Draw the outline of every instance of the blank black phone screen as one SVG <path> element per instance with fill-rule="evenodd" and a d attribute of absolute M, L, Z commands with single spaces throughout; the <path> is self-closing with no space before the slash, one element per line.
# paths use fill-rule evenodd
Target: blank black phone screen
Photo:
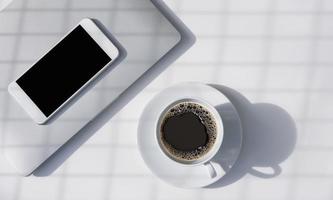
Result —
<path fill-rule="evenodd" d="M 71 97 L 75 93 L 83 86 L 107 64 L 112 60 L 85 30 L 80 24 L 26 72 L 16 81 L 17 83 L 37 106 L 42 111 L 47 118 Z"/>

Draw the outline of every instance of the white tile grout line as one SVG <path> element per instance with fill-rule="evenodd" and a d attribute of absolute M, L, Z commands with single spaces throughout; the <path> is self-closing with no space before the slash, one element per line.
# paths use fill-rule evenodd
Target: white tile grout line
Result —
<path fill-rule="evenodd" d="M 115 167 L 115 162 L 117 154 L 117 149 L 115 148 L 110 148 L 111 144 L 108 149 L 109 153 L 109 158 L 108 163 L 109 171 L 113 171 Z M 111 199 L 110 197 L 112 189 L 113 184 L 112 177 L 107 177 L 105 182 L 104 195 L 104 199 L 106 200 Z M 117 142 L 118 134 L 117 130 L 119 129 L 117 123 L 113 123 L 115 124 L 112 124 L 112 130 L 109 131 L 109 137 L 110 141 L 113 141 Z M 110 19 L 111 21 L 115 21 L 116 19 L 116 13 L 114 12 L 110 12 Z M 114 3 L 115 9 L 117 9 L 119 5 L 119 0 L 115 0 L 113 1 Z M 104 94 L 103 96 L 105 95 L 104 91 L 102 94 Z"/>
<path fill-rule="evenodd" d="M 66 186 L 68 177 L 66 171 L 67 173 L 68 164 L 65 162 L 62 167 L 63 171 L 61 177 L 59 181 L 58 190 L 59 192 L 57 193 L 58 197 L 57 199 L 60 200 L 64 200 L 65 198 L 65 193 L 67 188 Z M 71 7 L 72 0 L 65 0 L 65 8 L 63 12 L 66 12 L 64 13 L 63 22 L 63 26 L 62 28 L 63 32 L 66 32 L 68 28 L 69 22 L 70 11 L 68 9 L 72 8 Z"/>
<path fill-rule="evenodd" d="M 263 51 L 264 49 L 264 63 L 265 63 L 262 67 L 260 78 L 258 82 L 258 87 L 262 88 L 265 90 L 261 92 L 258 92 L 258 98 L 261 99 L 263 94 L 267 93 L 267 81 L 268 75 L 271 65 L 271 61 L 270 56 L 271 58 L 272 44 L 272 39 L 274 39 L 275 38 L 273 33 L 276 17 L 276 6 L 277 0 L 272 0 L 270 1 L 269 10 L 270 10 L 266 17 L 267 17 L 266 22 L 265 24 L 267 33 L 266 33 L 268 37 L 265 40 L 263 44 L 264 46 Z"/>
<path fill-rule="evenodd" d="M 25 11 L 24 11 L 27 5 L 27 1 L 22 2 L 22 12 L 20 13 L 18 27 L 18 33 L 15 37 L 15 41 L 12 58 L 13 58 L 13 61 L 10 66 L 11 68 L 9 72 L 8 79 L 7 83 L 8 82 L 12 79 L 15 73 L 16 63 L 17 65 L 16 61 L 18 60 L 17 55 L 17 53 L 20 48 L 22 36 L 20 34 L 23 30 L 23 26 L 26 13 Z M 12 197 L 16 200 L 18 200 L 21 198 L 22 186 L 22 177 L 17 176 L 19 177 L 16 177 L 16 192 L 14 197 Z M 4 108 L 4 117 L 8 117 L 10 110 L 8 95 L 5 100 Z M 6 131 L 3 131 L 3 137 L 2 146 L 5 141 L 6 139 Z M 6 125 L 4 125 L 3 129 L 6 129 Z"/>
<path fill-rule="evenodd" d="M 219 48 L 217 52 L 217 59 L 216 59 L 218 63 L 222 63 L 223 62 L 222 58 L 223 58 L 226 46 L 225 47 L 227 38 L 221 37 L 222 38 L 217 38 L 219 42 Z M 221 15 L 220 18 L 221 24 L 220 33 L 221 35 L 226 34 L 228 30 L 229 16 L 227 15 Z M 215 68 L 214 74 L 212 76 L 212 81 L 219 82 L 220 78 L 219 75 L 222 69 L 220 69 L 226 67 L 223 65 L 216 65 Z M 230 0 L 226 0 L 224 1 L 220 1 L 224 3 L 221 4 L 221 12 L 228 12 L 229 8 Z M 203 38 L 203 36 L 197 35 L 198 38 Z"/>
<path fill-rule="evenodd" d="M 311 87 L 313 83 L 313 77 L 316 70 L 317 65 L 316 67 L 318 48 L 318 39 L 315 37 L 312 40 L 310 55 L 310 60 L 307 66 L 308 71 L 307 73 L 306 88 L 311 88 Z M 312 26 L 313 36 L 319 35 L 319 29 L 321 16 L 320 13 L 322 12 L 323 8 L 323 0 L 317 0 L 316 5 L 316 11 L 313 19 Z M 303 108 L 303 112 L 302 116 L 305 118 L 308 118 L 309 108 L 309 103 L 311 95 L 311 91 L 307 91 L 304 93 Z M 290 185 L 288 188 L 288 198 L 293 199 L 297 198 L 296 195 L 296 190 L 298 181 L 299 182 L 298 178 L 295 178 L 290 180 Z M 296 159 L 293 166 L 293 172 L 296 174 L 300 166 Z M 298 127 L 299 132 L 303 130 L 304 128 L 304 123 L 303 126 Z"/>

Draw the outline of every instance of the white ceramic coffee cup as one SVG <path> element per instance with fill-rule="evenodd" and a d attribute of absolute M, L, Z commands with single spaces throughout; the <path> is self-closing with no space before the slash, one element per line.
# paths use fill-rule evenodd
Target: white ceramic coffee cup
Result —
<path fill-rule="evenodd" d="M 224 174 L 218 174 L 221 172 L 220 168 L 221 168 L 219 164 L 215 162 L 213 158 L 216 155 L 222 144 L 224 131 L 223 130 L 223 124 L 222 119 L 215 107 L 206 102 L 204 99 L 182 98 L 175 101 L 166 107 L 160 114 L 157 122 L 156 131 L 156 141 L 158 144 L 160 149 L 166 157 L 180 165 L 191 167 L 195 166 L 202 165 L 206 166 L 208 171 L 211 178 L 214 178 L 218 176 L 222 176 Z M 201 105 L 209 111 L 213 117 L 216 124 L 216 137 L 215 141 L 213 145 L 206 154 L 195 160 L 191 161 L 182 160 L 170 155 L 162 144 L 160 139 L 161 137 L 161 126 L 165 115 L 168 110 L 177 104 L 182 102 L 192 102 Z"/>

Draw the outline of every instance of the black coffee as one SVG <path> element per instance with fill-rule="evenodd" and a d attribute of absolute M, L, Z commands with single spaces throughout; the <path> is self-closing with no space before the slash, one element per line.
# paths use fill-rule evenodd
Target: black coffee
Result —
<path fill-rule="evenodd" d="M 167 111 L 163 118 L 160 129 L 161 133 L 160 141 L 169 155 L 177 159 L 188 161 L 192 161 L 197 159 L 201 157 L 207 153 L 215 143 L 216 137 L 217 132 L 216 123 L 212 115 L 209 110 L 202 105 L 194 102 L 182 102 L 175 105 Z"/>

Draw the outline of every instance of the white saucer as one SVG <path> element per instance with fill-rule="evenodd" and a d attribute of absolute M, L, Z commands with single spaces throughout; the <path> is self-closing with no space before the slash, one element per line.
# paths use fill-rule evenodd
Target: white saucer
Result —
<path fill-rule="evenodd" d="M 156 141 L 156 128 L 158 119 L 163 109 L 176 100 L 182 98 L 186 99 L 191 98 L 200 100 L 201 99 L 213 106 L 216 107 L 222 104 L 231 103 L 223 94 L 213 87 L 205 84 L 197 83 L 182 83 L 166 89 L 153 98 L 148 104 L 144 110 L 139 122 L 138 131 L 138 142 L 139 150 L 143 159 L 146 164 L 155 175 L 168 183 L 178 187 L 189 188 L 195 188 L 207 186 L 219 180 L 222 177 L 217 177 L 211 178 L 208 171 L 207 166 L 202 165 L 190 166 L 182 165 L 175 162 L 165 155 L 159 147 Z M 220 169 L 223 174 L 226 173 L 221 165 Z"/>

